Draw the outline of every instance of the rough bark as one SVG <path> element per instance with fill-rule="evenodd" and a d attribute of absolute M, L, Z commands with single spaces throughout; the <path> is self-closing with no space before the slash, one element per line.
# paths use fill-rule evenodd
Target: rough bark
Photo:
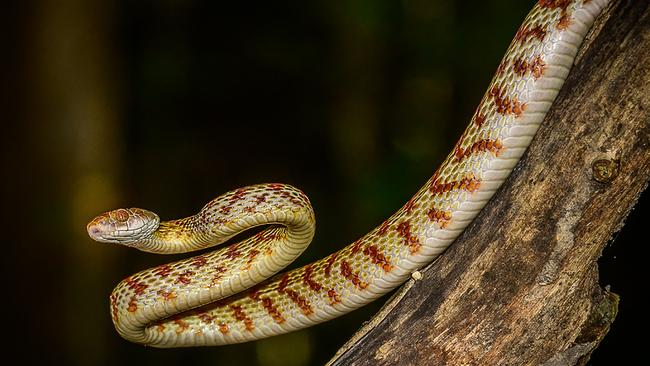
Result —
<path fill-rule="evenodd" d="M 439 260 L 421 271 L 422 279 L 410 281 L 391 298 L 381 311 L 344 346 L 329 363 L 335 365 L 414 365 L 429 364 L 452 365 L 565 365 L 584 364 L 607 332 L 617 313 L 618 296 L 599 287 L 597 261 L 605 245 L 622 226 L 625 218 L 646 186 L 650 177 L 650 11 L 648 1 L 617 1 L 600 17 L 583 46 L 573 70 L 528 151 L 512 175 L 472 224 Z"/>

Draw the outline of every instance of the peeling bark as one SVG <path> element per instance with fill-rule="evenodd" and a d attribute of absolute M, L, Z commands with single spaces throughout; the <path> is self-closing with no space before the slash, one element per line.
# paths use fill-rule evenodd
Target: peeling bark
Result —
<path fill-rule="evenodd" d="M 650 7 L 647 1 L 617 1 L 601 16 L 582 48 L 574 68 L 544 123 L 518 167 L 476 219 L 443 256 L 423 270 L 421 280 L 411 280 L 391 298 L 381 311 L 344 346 L 331 361 L 330 365 L 414 365 L 429 364 L 452 365 L 583 365 L 607 333 L 617 313 L 618 296 L 599 287 L 597 261 L 604 247 L 622 225 L 650 178 Z"/>

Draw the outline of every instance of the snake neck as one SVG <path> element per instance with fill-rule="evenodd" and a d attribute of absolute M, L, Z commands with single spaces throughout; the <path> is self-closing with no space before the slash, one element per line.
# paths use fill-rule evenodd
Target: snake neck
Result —
<path fill-rule="evenodd" d="M 205 248 L 220 243 L 212 240 L 213 237 L 208 229 L 204 226 L 200 213 L 186 218 L 161 222 L 156 230 L 148 237 L 133 245 L 138 249 L 146 252 L 162 254 L 172 254 L 185 253 Z"/>

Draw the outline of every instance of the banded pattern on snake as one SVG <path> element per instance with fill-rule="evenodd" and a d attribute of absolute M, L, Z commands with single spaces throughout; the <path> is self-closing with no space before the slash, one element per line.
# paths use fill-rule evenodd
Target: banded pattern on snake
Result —
<path fill-rule="evenodd" d="M 118 209 L 100 215 L 88 224 L 88 234 L 97 241 L 117 243 L 155 253 L 182 253 L 220 244 L 246 229 L 261 225 L 271 225 L 252 237 L 209 253 L 142 271 L 121 281 L 110 296 L 110 315 L 119 334 L 128 340 L 157 347 L 217 345 L 249 341 L 301 329 L 340 316 L 374 300 L 403 283 L 412 273 L 440 255 L 468 225 L 507 177 L 528 146 L 568 74 L 579 46 L 594 20 L 609 0 L 538 0 L 517 32 L 469 125 L 447 158 L 421 189 L 399 210 L 375 229 L 343 249 L 309 265 L 273 276 L 299 256 L 312 240 L 315 228 L 314 214 L 308 199 L 299 189 L 283 184 L 263 184 L 241 188 L 221 196 L 210 202 L 195 215 L 184 219 L 161 222 L 156 214 L 142 209 Z"/>

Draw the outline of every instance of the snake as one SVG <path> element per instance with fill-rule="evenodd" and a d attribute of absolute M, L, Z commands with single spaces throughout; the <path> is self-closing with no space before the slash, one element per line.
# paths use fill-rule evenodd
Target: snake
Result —
<path fill-rule="evenodd" d="M 283 273 L 279 273 L 307 248 L 315 235 L 315 215 L 309 199 L 300 189 L 281 183 L 258 184 L 230 191 L 209 202 L 194 216 L 162 222 L 155 212 L 138 208 L 122 208 L 106 212 L 91 220 L 87 227 L 88 236 L 99 242 L 114 243 L 152 253 L 185 253 L 216 246 L 251 228 L 260 227 L 256 233 L 238 242 L 195 256 L 141 271 L 120 281 L 109 297 L 110 316 L 118 333 L 128 341 L 155 347 L 214 346 L 252 341 L 309 327 L 353 311 L 375 300 L 404 283 L 414 273 L 437 258 L 464 230 L 507 178 L 528 147 L 568 75 L 580 46 L 588 31 L 609 0 L 538 0 L 517 31 L 469 124 L 442 164 L 410 200 L 374 229 L 345 247 L 315 262 Z"/>

